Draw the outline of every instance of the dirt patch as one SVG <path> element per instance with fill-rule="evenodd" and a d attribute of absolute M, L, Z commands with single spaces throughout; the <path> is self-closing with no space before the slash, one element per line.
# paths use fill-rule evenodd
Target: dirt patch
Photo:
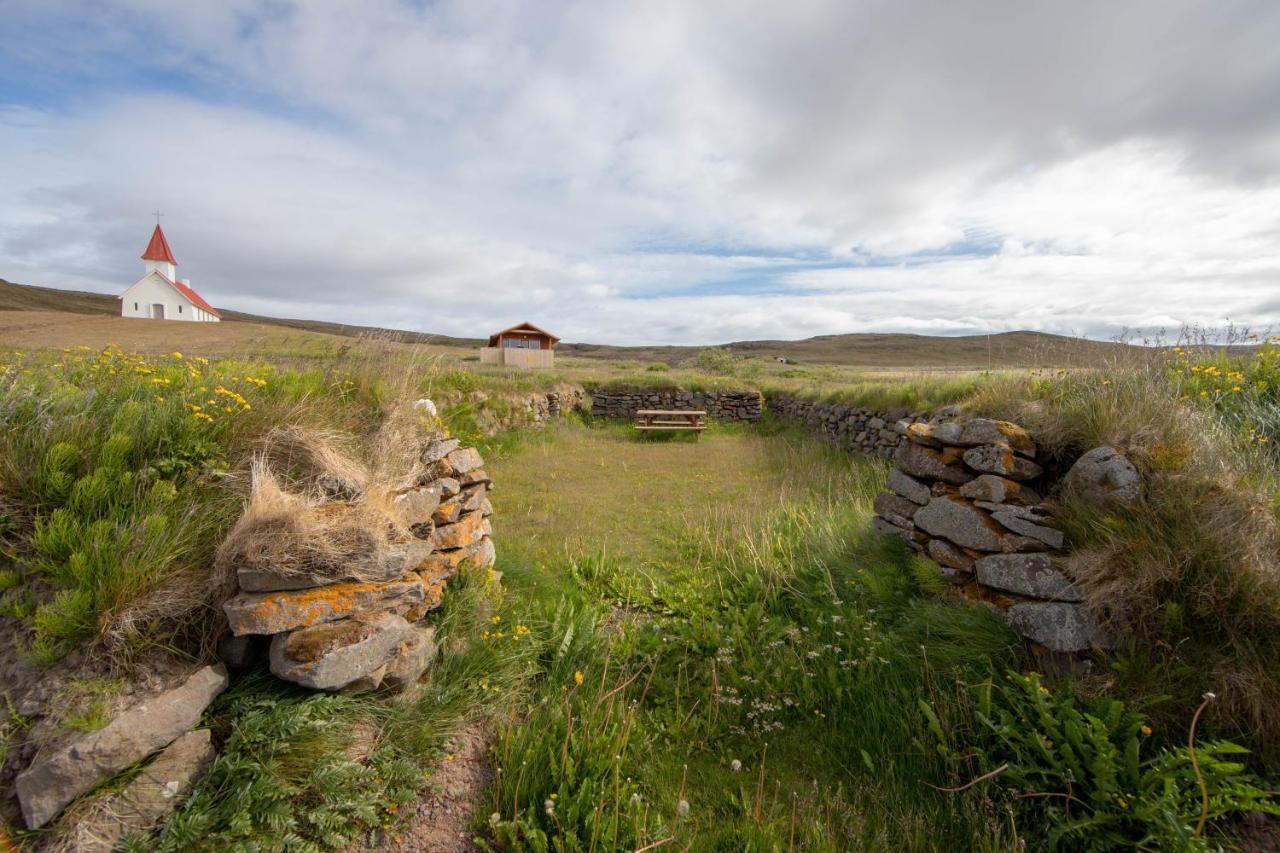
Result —
<path fill-rule="evenodd" d="M 471 842 L 470 822 L 482 796 L 493 780 L 493 772 L 488 752 L 493 736 L 492 728 L 486 721 L 470 724 L 445 745 L 445 755 L 433 769 L 428 790 L 402 825 L 393 828 L 376 841 L 368 840 L 363 850 L 433 853 L 440 851 L 474 851 L 479 849 Z"/>

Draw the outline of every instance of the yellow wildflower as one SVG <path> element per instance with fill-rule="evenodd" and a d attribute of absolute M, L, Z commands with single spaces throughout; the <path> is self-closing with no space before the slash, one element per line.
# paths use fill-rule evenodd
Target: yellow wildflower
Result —
<path fill-rule="evenodd" d="M 584 673 L 580 670 L 576 670 L 573 676 L 574 683 L 577 685 L 581 685 L 584 680 Z"/>

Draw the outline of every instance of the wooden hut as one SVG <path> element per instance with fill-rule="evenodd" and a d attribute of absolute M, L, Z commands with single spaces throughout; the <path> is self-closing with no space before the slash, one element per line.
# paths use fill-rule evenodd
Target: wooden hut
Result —
<path fill-rule="evenodd" d="M 525 322 L 489 336 L 488 345 L 481 349 L 481 363 L 526 368 L 549 368 L 553 366 L 554 346 L 559 338 L 533 324 Z"/>

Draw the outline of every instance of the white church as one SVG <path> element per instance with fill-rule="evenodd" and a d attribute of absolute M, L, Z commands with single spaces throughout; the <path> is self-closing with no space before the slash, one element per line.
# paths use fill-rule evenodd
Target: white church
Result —
<path fill-rule="evenodd" d="M 141 258 L 145 261 L 145 274 L 119 297 L 122 302 L 121 317 L 177 320 L 197 322 L 221 322 L 221 314 L 190 287 L 189 279 L 176 279 L 176 260 L 158 223 Z"/>

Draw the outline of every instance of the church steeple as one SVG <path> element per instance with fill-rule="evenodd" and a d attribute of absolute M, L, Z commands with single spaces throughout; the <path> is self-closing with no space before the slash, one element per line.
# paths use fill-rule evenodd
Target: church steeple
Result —
<path fill-rule="evenodd" d="M 146 272 L 158 271 L 173 281 L 175 277 L 177 263 L 169 246 L 160 225 L 157 223 L 147 247 L 141 257 L 146 263 Z"/>

